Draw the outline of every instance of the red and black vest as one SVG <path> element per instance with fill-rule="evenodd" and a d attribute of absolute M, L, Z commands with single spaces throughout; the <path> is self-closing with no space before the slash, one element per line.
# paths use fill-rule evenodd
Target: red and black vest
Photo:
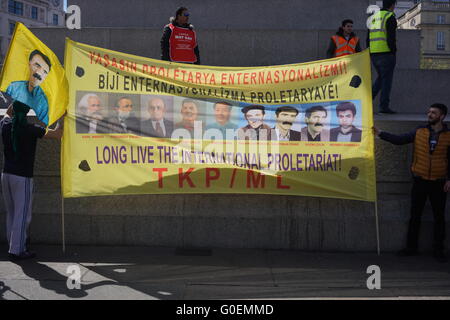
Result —
<path fill-rule="evenodd" d="M 170 60 L 175 62 L 192 63 L 197 62 L 197 58 L 194 50 L 197 45 L 196 34 L 194 30 L 187 28 L 176 26 L 171 23 L 169 26 L 172 32 L 169 41 L 169 52 Z"/>

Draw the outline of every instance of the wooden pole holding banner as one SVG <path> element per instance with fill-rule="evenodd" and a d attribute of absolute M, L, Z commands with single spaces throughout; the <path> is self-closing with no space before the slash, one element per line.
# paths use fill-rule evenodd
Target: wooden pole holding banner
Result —
<path fill-rule="evenodd" d="M 381 255 L 380 244 L 380 239 L 379 222 L 378 209 L 378 205 L 377 184 L 376 163 L 376 159 L 375 155 L 376 153 L 375 146 L 377 133 L 376 135 L 376 128 L 374 123 L 373 116 L 372 117 L 372 128 L 370 128 L 370 130 L 372 134 L 373 139 L 372 140 L 372 153 L 374 157 L 373 161 L 375 178 L 374 185 L 375 183 L 375 202 L 374 200 L 376 230 L 377 248 L 377 253 L 379 257 Z M 373 106 L 372 104 L 372 108 L 373 110 Z"/>
<path fill-rule="evenodd" d="M 64 133 L 63 131 L 63 135 L 61 138 L 61 144 L 60 161 L 60 165 L 61 169 L 60 173 L 61 189 L 61 203 L 62 235 L 62 249 L 64 255 L 66 251 L 65 230 L 65 216 L 64 199 L 63 188 L 64 184 L 63 179 L 64 178 L 63 171 L 63 151 L 64 137 Z M 62 130 L 65 131 L 66 127 L 65 125 L 67 110 L 64 116 L 60 119 L 58 119 L 57 123 L 57 127 L 58 127 L 62 125 Z M 63 121 L 62 123 L 61 125 L 61 121 Z"/>
<path fill-rule="evenodd" d="M 375 209 L 376 227 L 377 246 L 377 253 L 379 257 L 381 253 L 380 250 L 380 240 L 379 225 L 378 208 L 378 203 L 377 199 L 374 203 Z"/>
<path fill-rule="evenodd" d="M 66 250 L 65 237 L 65 221 L 64 202 L 64 198 L 62 194 L 61 193 L 62 207 L 62 250 L 64 255 Z"/>
<path fill-rule="evenodd" d="M 377 249 L 377 253 L 379 257 L 381 255 L 380 244 L 379 220 L 378 211 L 378 197 L 376 188 L 377 184 L 377 181 L 376 176 L 377 178 L 376 170 L 375 145 L 376 137 L 374 123 L 371 129 L 372 134 L 373 138 L 372 143 L 373 148 L 372 152 L 374 156 L 373 163 L 374 167 L 375 181 L 375 198 L 374 205 L 375 211 L 376 229 Z"/>

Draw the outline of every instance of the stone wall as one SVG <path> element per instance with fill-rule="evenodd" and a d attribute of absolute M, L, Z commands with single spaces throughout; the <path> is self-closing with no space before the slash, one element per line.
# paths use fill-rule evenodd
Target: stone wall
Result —
<path fill-rule="evenodd" d="M 258 248 L 318 251 L 372 251 L 376 249 L 375 215 L 374 204 L 357 201 L 289 196 L 245 195 L 211 195 L 142 195 L 94 197 L 64 200 L 66 239 L 68 244 L 103 245 L 135 245 L 181 247 Z M 380 221 L 381 247 L 383 251 L 397 250 L 404 245 L 409 214 L 409 203 L 411 146 L 396 146 L 377 140 L 376 147 L 378 202 L 378 213 Z M 61 243 L 61 219 L 62 201 L 60 191 L 59 160 L 60 146 L 58 142 L 42 140 L 39 144 L 36 165 L 35 188 L 31 236 L 34 243 L 56 244 Z M 411 121 L 392 121 L 380 120 L 375 123 L 382 129 L 397 133 L 406 132 L 420 123 Z M 431 248 L 432 234 L 432 213 L 427 204 L 422 227 L 421 245 L 425 250 Z M 0 221 L 4 221 L 4 204 L 0 203 Z M 0 230 L 0 242 L 5 238 L 3 226 Z M 447 232 L 450 232 L 450 224 L 447 222 Z"/>
<path fill-rule="evenodd" d="M 82 27 L 115 27 L 160 28 L 168 23 L 170 17 L 175 15 L 175 11 L 182 5 L 188 8 L 191 15 L 189 20 L 196 28 L 205 29 L 283 29 L 287 30 L 298 29 L 333 29 L 338 27 L 342 20 L 349 18 L 354 20 L 356 28 L 364 28 L 367 19 L 366 10 L 370 3 L 375 3 L 375 1 L 363 0 L 318 0 L 314 1 L 300 0 L 229 0 L 225 1 L 215 0 L 190 0 L 183 3 L 173 0 L 108 0 L 106 5 L 104 0 L 68 0 L 68 5 L 75 4 L 80 7 L 82 14 Z"/>

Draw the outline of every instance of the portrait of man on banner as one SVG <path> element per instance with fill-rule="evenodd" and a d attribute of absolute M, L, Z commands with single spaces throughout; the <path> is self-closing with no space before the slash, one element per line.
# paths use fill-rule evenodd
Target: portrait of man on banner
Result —
<path fill-rule="evenodd" d="M 357 113 L 357 109 L 354 103 L 346 101 L 338 104 L 336 108 L 336 118 L 337 116 L 339 126 L 331 129 L 330 132 L 330 141 L 343 142 L 361 142 L 362 130 L 355 126 L 355 121 Z"/>
<path fill-rule="evenodd" d="M 109 133 L 110 129 L 108 128 L 108 124 L 105 120 L 104 107 L 104 103 L 99 95 L 92 93 L 87 93 L 79 92 L 80 95 L 82 95 L 78 103 L 78 109 L 76 112 L 76 132 L 80 134 L 88 134 Z"/>
<path fill-rule="evenodd" d="M 264 141 L 271 140 L 271 130 L 270 126 L 265 123 L 264 120 L 266 114 L 264 106 L 260 105 L 250 105 L 242 108 L 241 111 L 243 113 L 244 117 L 248 124 L 237 131 L 237 136 L 238 140 L 243 140 Z"/>
<path fill-rule="evenodd" d="M 16 23 L 16 27 L 13 34 L 5 61 L 1 76 L 0 85 L 0 90 L 6 92 L 14 101 L 18 101 L 27 105 L 34 111 L 38 120 L 45 126 L 50 126 L 66 112 L 66 108 L 68 104 L 68 83 L 65 72 L 56 55 L 28 29 L 21 23 Z"/>
<path fill-rule="evenodd" d="M 313 106 L 306 109 L 305 114 L 304 120 L 306 125 L 301 131 L 301 141 L 329 141 L 330 135 L 330 131 L 326 128 L 328 123 L 328 111 L 324 106 L 318 105 L 317 106 Z"/>
<path fill-rule="evenodd" d="M 46 125 L 48 125 L 48 100 L 40 85 L 44 82 L 51 70 L 51 63 L 49 58 L 44 54 L 38 50 L 33 50 L 29 56 L 29 76 L 27 81 L 14 81 L 10 83 L 6 91 L 14 100 L 17 100 L 27 105 L 34 110 L 38 119 Z"/>

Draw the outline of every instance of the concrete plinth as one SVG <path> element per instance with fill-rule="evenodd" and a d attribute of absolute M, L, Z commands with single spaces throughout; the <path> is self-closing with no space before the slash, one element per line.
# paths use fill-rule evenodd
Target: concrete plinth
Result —
<path fill-rule="evenodd" d="M 306 197 L 254 195 L 182 195 L 149 195 L 115 196 L 69 199 L 64 200 L 66 238 L 67 244 L 101 245 L 133 245 L 182 247 L 293 249 L 312 251 L 376 251 L 375 211 L 374 204 L 366 202 Z M 381 247 L 382 251 L 394 251 L 404 246 L 409 215 L 409 194 L 411 183 L 409 168 L 412 146 L 396 146 L 377 140 L 376 144 L 378 204 Z M 31 236 L 33 243 L 56 244 L 61 242 L 61 216 L 62 204 L 60 192 L 59 161 L 60 146 L 58 142 L 41 140 L 38 147 L 35 171 L 35 188 Z M 382 129 L 396 133 L 406 132 L 423 123 L 417 115 L 409 120 L 404 116 L 378 116 L 375 123 Z M 431 249 L 432 237 L 432 209 L 427 205 L 423 217 L 421 245 L 425 250 Z M 4 221 L 4 204 L 0 204 L 0 221 Z M 0 241 L 6 239 L 3 226 L 0 230 Z M 450 233 L 450 223 L 446 230 Z"/>

